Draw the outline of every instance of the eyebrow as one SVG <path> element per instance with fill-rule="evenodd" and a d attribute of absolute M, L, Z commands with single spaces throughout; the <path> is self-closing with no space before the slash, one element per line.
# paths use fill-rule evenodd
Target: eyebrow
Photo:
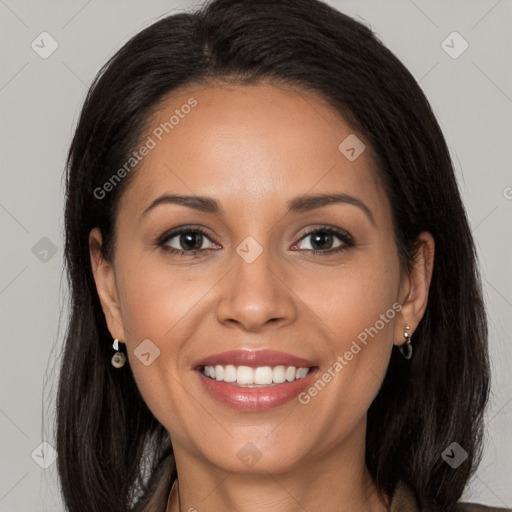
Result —
<path fill-rule="evenodd" d="M 371 211 L 364 202 L 357 198 L 343 193 L 338 193 L 334 194 L 323 194 L 305 195 L 294 198 L 287 203 L 287 213 L 302 213 L 323 207 L 330 204 L 341 203 L 349 204 L 360 208 L 366 215 L 374 226 L 376 225 L 374 217 Z M 162 204 L 175 204 L 198 210 L 207 213 L 222 215 L 224 212 L 218 201 L 210 197 L 169 194 L 165 194 L 155 199 L 143 212 L 142 215 L 146 215 L 149 211 Z"/>

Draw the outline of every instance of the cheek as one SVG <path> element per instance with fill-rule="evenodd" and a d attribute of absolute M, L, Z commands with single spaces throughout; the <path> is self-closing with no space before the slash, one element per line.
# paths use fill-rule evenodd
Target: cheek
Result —
<path fill-rule="evenodd" d="M 122 313 L 122 320 L 129 363 L 140 391 L 152 412 L 159 402 L 168 400 L 163 395 L 163 390 L 168 389 L 167 381 L 171 381 L 178 347 L 171 343 L 163 343 L 164 339 L 173 339 L 173 328 L 186 313 L 187 305 L 170 271 L 166 273 L 147 267 L 134 257 L 128 257 L 118 262 L 119 272 L 118 288 Z M 132 261 L 139 261 L 139 265 L 133 265 Z"/>
<path fill-rule="evenodd" d="M 125 257 L 118 264 L 120 278 L 118 284 L 129 363 L 137 385 L 145 402 L 156 418 L 170 430 L 179 436 L 186 417 L 192 417 L 196 412 L 194 408 L 195 401 L 190 399 L 184 379 L 188 378 L 186 366 L 190 360 L 190 337 L 198 328 L 200 320 L 207 317 L 209 303 L 207 294 L 219 278 L 209 275 L 184 278 L 179 268 L 157 264 L 149 258 L 146 263 L 135 257 Z"/>
<path fill-rule="evenodd" d="M 317 279 L 315 289 L 309 288 L 309 293 L 304 289 L 302 297 L 308 297 L 308 305 L 328 328 L 329 344 L 329 355 L 318 377 L 321 381 L 307 391 L 307 396 L 303 396 L 303 403 L 310 401 L 312 405 L 316 402 L 315 407 L 326 408 L 326 414 L 342 407 L 346 414 L 336 417 L 333 424 L 340 426 L 340 422 L 351 422 L 356 421 L 363 416 L 380 388 L 386 372 L 393 343 L 394 326 L 401 307 L 397 300 L 399 272 L 398 261 L 391 257 L 387 262 L 377 258 L 335 270 L 336 274 L 326 275 Z"/>
<path fill-rule="evenodd" d="M 377 334 L 383 339 L 391 337 L 396 311 L 400 306 L 396 304 L 399 274 L 398 262 L 392 253 L 388 261 L 381 258 L 354 258 L 346 265 L 334 267 L 325 272 L 317 271 L 313 282 L 308 275 L 299 281 L 297 293 L 317 316 L 326 324 L 337 353 L 344 352 L 350 345 L 351 341 L 359 337 L 363 341 L 369 329 L 376 338 Z M 375 333 L 373 327 L 379 332 Z"/>
<path fill-rule="evenodd" d="M 201 279 L 188 279 L 184 281 L 180 274 L 179 268 L 157 264 L 149 258 L 147 262 L 140 260 L 138 265 L 133 265 L 127 257 L 126 264 L 119 274 L 123 277 L 119 284 L 123 317 L 123 323 L 128 341 L 134 344 L 147 338 L 161 342 L 173 338 L 173 331 L 179 323 L 192 311 L 201 291 Z"/>

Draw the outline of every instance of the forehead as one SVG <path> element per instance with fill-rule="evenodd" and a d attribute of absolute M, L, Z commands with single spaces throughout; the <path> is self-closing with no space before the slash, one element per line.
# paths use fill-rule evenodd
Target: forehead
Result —
<path fill-rule="evenodd" d="M 248 209 L 249 203 L 267 209 L 298 195 L 308 193 L 343 192 L 365 197 L 365 202 L 373 204 L 374 209 L 386 210 L 386 200 L 371 155 L 371 149 L 362 136 L 358 134 L 317 94 L 297 88 L 259 84 L 236 86 L 230 85 L 190 86 L 174 91 L 155 110 L 150 120 L 143 142 L 149 149 L 138 165 L 134 176 L 121 201 L 121 206 L 128 204 L 133 212 L 142 212 L 149 202 L 162 193 L 176 193 L 206 195 L 218 198 L 220 202 Z M 347 158 L 345 140 L 357 150 L 366 147 L 355 160 Z"/>

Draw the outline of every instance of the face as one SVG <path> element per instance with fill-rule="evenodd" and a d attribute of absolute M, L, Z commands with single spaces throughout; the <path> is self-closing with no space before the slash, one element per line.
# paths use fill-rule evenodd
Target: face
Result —
<path fill-rule="evenodd" d="M 336 453 L 354 439 L 364 440 L 367 410 L 378 391 L 386 371 L 393 343 L 402 343 L 405 322 L 415 328 L 424 310 L 425 295 L 412 293 L 415 280 L 401 271 L 393 234 L 391 208 L 372 163 L 369 145 L 317 96 L 307 91 L 261 84 L 249 86 L 196 86 L 173 92 L 151 120 L 149 148 L 120 201 L 117 218 L 115 255 L 111 262 L 102 261 L 93 247 L 102 240 L 97 229 L 91 233 L 90 241 L 95 277 L 110 331 L 126 343 L 129 362 L 139 388 L 151 411 L 170 433 L 175 450 L 228 471 L 281 472 L 324 454 Z M 170 199 L 170 195 L 195 197 L 187 205 Z M 339 146 L 347 137 L 355 151 Z M 339 195 L 336 201 L 320 197 L 326 194 Z M 357 156 L 361 142 L 367 147 Z"/>

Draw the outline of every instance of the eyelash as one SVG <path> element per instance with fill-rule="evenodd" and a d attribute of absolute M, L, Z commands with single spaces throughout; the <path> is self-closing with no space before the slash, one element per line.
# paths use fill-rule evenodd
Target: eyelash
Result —
<path fill-rule="evenodd" d="M 346 231 L 328 226 L 318 227 L 302 235 L 299 242 L 311 235 L 319 232 L 334 235 L 344 243 L 337 248 L 325 251 L 310 249 L 306 249 L 305 251 L 315 254 L 324 255 L 329 255 L 344 251 L 355 246 L 353 237 Z M 183 228 L 173 231 L 164 233 L 157 241 L 157 245 L 161 247 L 172 254 L 178 254 L 183 257 L 188 256 L 195 256 L 199 253 L 213 249 L 205 249 L 186 251 L 181 250 L 170 247 L 165 243 L 169 240 L 179 235 L 190 233 L 199 233 L 210 240 L 210 236 L 205 231 L 198 227 L 190 228 Z"/>

